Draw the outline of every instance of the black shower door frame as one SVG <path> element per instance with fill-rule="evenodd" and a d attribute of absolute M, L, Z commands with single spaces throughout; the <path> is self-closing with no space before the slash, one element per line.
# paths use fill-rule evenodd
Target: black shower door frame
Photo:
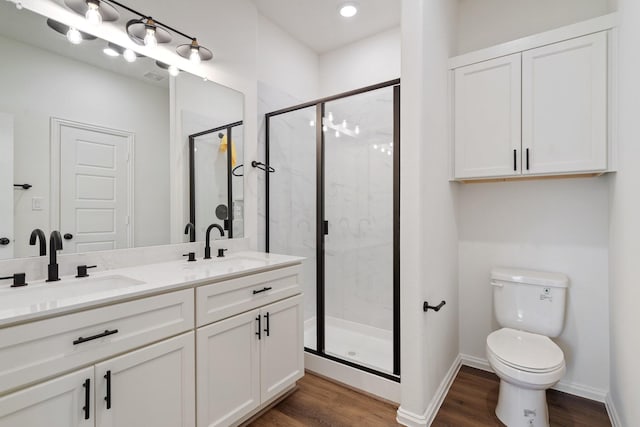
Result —
<path fill-rule="evenodd" d="M 316 265 L 316 307 L 317 349 L 305 348 L 306 352 L 400 383 L 400 148 L 400 78 L 388 81 L 297 105 L 265 114 L 265 163 L 270 166 L 270 119 L 276 116 L 315 106 L 316 110 Z M 325 234 L 326 230 L 325 221 L 324 187 L 325 173 L 325 144 L 322 126 L 326 103 L 380 89 L 388 87 L 393 87 L 393 216 L 393 375 L 328 354 L 325 350 Z M 269 253 L 270 232 L 269 228 L 270 216 L 270 192 L 269 173 L 265 173 L 265 222 L 265 250 Z"/>

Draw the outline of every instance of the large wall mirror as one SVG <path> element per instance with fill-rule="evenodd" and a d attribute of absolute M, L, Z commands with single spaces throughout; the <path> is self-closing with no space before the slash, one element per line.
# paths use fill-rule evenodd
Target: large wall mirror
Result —
<path fill-rule="evenodd" d="M 189 235 L 171 236 L 170 213 L 172 204 L 181 203 L 185 224 L 190 221 L 190 203 L 198 205 L 195 238 L 202 241 L 206 227 L 213 222 L 225 226 L 234 237 L 243 237 L 243 197 L 242 178 L 234 177 L 233 170 L 243 163 L 243 94 L 184 72 L 172 77 L 166 64 L 130 52 L 124 57 L 122 48 L 85 33 L 80 44 L 73 44 L 67 39 L 64 25 L 8 2 L 0 2 L 0 150 L 0 260 L 38 255 L 38 247 L 29 245 L 31 231 L 39 227 L 47 234 L 58 229 L 64 237 L 64 253 L 82 252 L 166 244 L 191 240 Z M 177 170 L 185 172 L 185 188 L 172 193 L 170 169 L 178 163 Z M 190 165 L 189 146 L 196 134 L 195 161 Z M 195 177 L 196 185 L 189 185 L 189 171 Z M 233 124 L 231 135 L 225 130 Z"/>

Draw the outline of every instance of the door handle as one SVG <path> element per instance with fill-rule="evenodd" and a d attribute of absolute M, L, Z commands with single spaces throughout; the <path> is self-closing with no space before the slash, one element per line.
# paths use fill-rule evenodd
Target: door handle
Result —
<path fill-rule="evenodd" d="M 90 419 L 90 379 L 86 379 L 83 385 L 83 386 L 85 390 L 85 404 L 83 408 L 82 408 L 84 412 L 84 419 L 86 420 Z"/>
<path fill-rule="evenodd" d="M 104 399 L 106 402 L 106 409 L 110 409 L 111 407 L 111 372 L 109 369 L 104 376 L 104 377 L 106 381 L 106 394 Z"/>
<path fill-rule="evenodd" d="M 0 245 L 5 246 L 10 244 L 11 242 L 9 238 L 3 237 L 1 238 L 0 239 Z"/>
<path fill-rule="evenodd" d="M 269 337 L 270 335 L 270 317 L 268 312 L 264 315 L 266 322 L 266 327 L 264 330 L 265 333 L 266 331 L 266 336 Z"/>
<path fill-rule="evenodd" d="M 257 322 L 258 322 L 258 326 L 256 334 L 257 335 L 259 340 L 261 339 L 261 317 L 259 314 L 256 318 Z"/>
<path fill-rule="evenodd" d="M 70 240 L 74 238 L 73 234 L 69 233 L 65 233 L 63 237 L 64 237 L 65 240 Z"/>

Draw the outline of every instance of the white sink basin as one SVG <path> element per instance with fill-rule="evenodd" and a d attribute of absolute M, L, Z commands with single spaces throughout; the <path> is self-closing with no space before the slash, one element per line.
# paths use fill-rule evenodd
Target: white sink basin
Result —
<path fill-rule="evenodd" d="M 7 288 L 0 290 L 0 310 L 12 309 L 23 307 L 55 308 L 63 303 L 67 304 L 76 299 L 84 299 L 88 295 L 108 294 L 110 292 L 138 285 L 145 284 L 145 282 L 120 275 L 111 275 L 102 277 L 75 279 L 66 279 L 56 282 L 31 284 L 20 288 Z"/>

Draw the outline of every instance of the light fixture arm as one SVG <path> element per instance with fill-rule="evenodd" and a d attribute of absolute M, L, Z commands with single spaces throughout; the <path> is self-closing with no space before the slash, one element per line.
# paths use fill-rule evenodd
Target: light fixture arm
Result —
<path fill-rule="evenodd" d="M 152 18 L 152 17 L 144 14 L 121 3 L 117 1 L 113 0 L 101 0 L 116 5 L 132 13 L 139 16 L 141 18 L 146 20 L 150 20 L 157 26 L 173 32 L 191 40 L 195 40 L 195 37 L 190 36 L 172 27 Z"/>

